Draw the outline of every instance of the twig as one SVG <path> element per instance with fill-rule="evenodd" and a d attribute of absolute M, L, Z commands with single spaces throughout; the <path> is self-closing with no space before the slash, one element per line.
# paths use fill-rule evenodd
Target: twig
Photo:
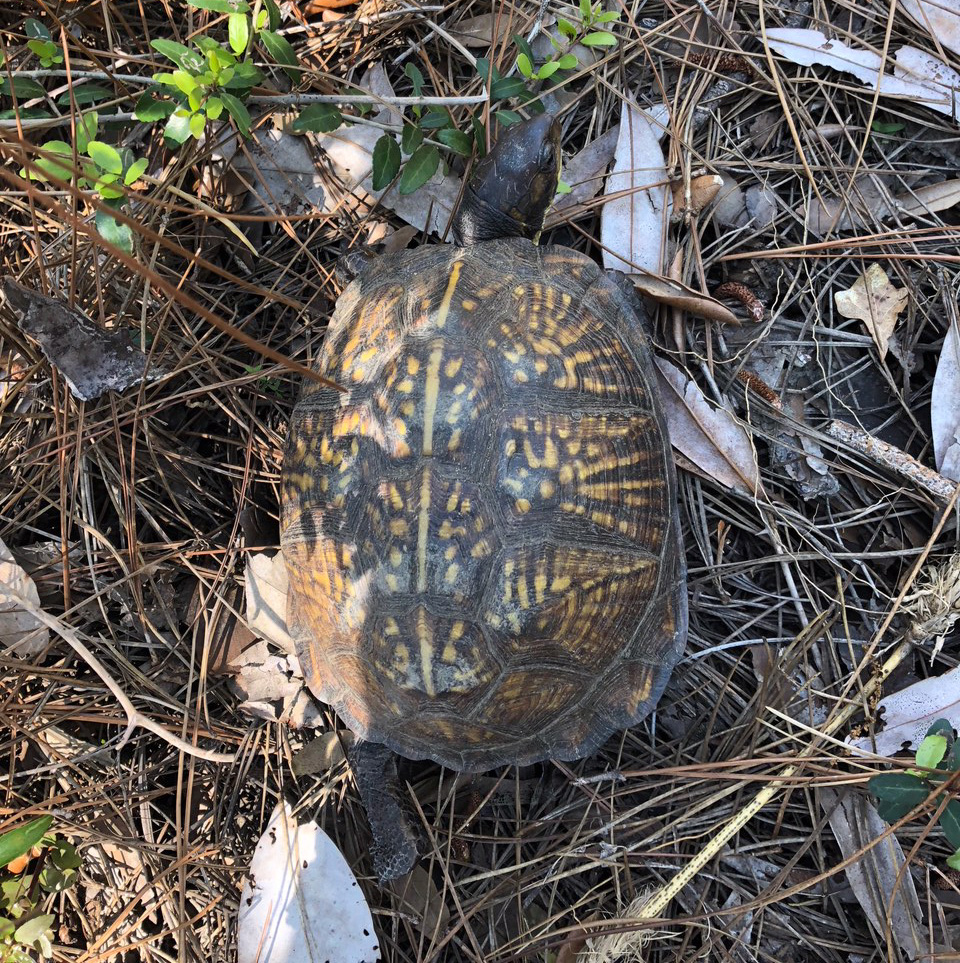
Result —
<path fill-rule="evenodd" d="M 877 438 L 862 430 L 840 420 L 833 420 L 826 429 L 826 434 L 909 480 L 941 501 L 951 500 L 958 487 L 958 483 L 929 468 L 910 455 L 892 445 Z"/>
<path fill-rule="evenodd" d="M 76 631 L 61 620 L 49 614 L 6 583 L 3 587 L 3 594 L 17 603 L 19 607 L 28 612 L 38 621 L 45 625 L 71 646 L 74 650 L 101 679 L 117 700 L 127 717 L 127 728 L 120 740 L 121 747 L 129 740 L 135 728 L 140 727 L 156 734 L 176 749 L 184 753 L 207 761 L 219 763 L 232 763 L 235 759 L 235 754 L 217 752 L 200 748 L 172 734 L 163 726 L 137 709 L 105 667 L 79 637 Z"/>

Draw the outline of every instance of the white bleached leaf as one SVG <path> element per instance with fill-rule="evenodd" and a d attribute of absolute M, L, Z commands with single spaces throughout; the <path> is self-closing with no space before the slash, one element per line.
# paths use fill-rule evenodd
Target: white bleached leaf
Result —
<path fill-rule="evenodd" d="M 273 555 L 263 552 L 252 554 L 248 557 L 245 575 L 246 621 L 251 631 L 260 636 L 279 645 L 285 652 L 293 653 L 296 649 L 289 633 L 286 620 L 288 588 L 287 572 L 282 552 Z"/>
<path fill-rule="evenodd" d="M 278 805 L 255 849 L 248 877 L 244 881 L 238 917 L 238 963 L 322 963 L 326 961 L 373 963 L 381 958 L 370 911 L 354 875 L 339 850 L 314 821 L 298 825 L 288 804 Z"/>
<path fill-rule="evenodd" d="M 931 37 L 955 53 L 960 54 L 960 3 L 954 0 L 899 0 L 898 7 L 928 32 Z"/>
<path fill-rule="evenodd" d="M 400 195 L 395 187 L 375 192 L 372 186 L 373 152 L 376 143 L 385 132 L 380 128 L 361 124 L 347 124 L 335 131 L 317 135 L 317 141 L 345 192 L 353 194 L 357 199 L 372 205 L 377 199 L 384 208 L 393 211 L 407 223 L 421 232 L 441 235 L 448 227 L 460 193 L 460 177 L 443 174 L 442 168 L 420 189 L 409 195 Z M 361 80 L 360 87 L 383 97 L 393 96 L 393 91 L 382 65 L 377 65 Z M 399 130 L 402 125 L 402 116 L 395 107 L 385 106 L 372 117 L 379 124 L 388 124 Z"/>
<path fill-rule="evenodd" d="M 896 837 L 871 804 L 861 796 L 853 793 L 840 794 L 831 790 L 824 790 L 821 799 L 829 814 L 829 822 L 844 860 L 851 860 L 845 871 L 850 886 L 875 932 L 883 940 L 889 932 L 909 960 L 914 960 L 927 955 L 927 941 L 921 908 L 912 875 L 904 870 L 905 855 Z"/>
<path fill-rule="evenodd" d="M 925 66 L 918 70 L 912 70 L 901 61 L 899 50 L 897 57 L 899 69 L 893 74 L 884 72 L 882 58 L 872 51 L 861 47 L 852 47 L 838 40 L 828 40 L 820 31 L 795 28 L 771 28 L 766 34 L 770 47 L 782 56 L 794 63 L 803 66 L 819 65 L 832 68 L 854 76 L 881 95 L 908 100 L 954 118 L 960 115 L 960 101 L 951 82 L 946 79 L 956 73 L 940 61 L 927 55 Z M 910 53 L 908 48 L 907 61 L 912 65 L 915 61 Z"/>
<path fill-rule="evenodd" d="M 663 274 L 664 231 L 670 215 L 671 199 L 664 157 L 659 141 L 667 130 L 669 113 L 665 104 L 648 111 L 633 109 L 624 101 L 621 115 L 620 130 L 613 167 L 605 185 L 605 195 L 612 198 L 604 204 L 601 223 L 604 267 L 629 274 L 640 268 L 655 274 Z"/>
<path fill-rule="evenodd" d="M 942 346 L 932 387 L 931 404 L 931 429 L 934 446 L 935 461 L 938 471 L 943 475 L 955 481 L 960 481 L 960 333 L 956 322 L 951 322 Z"/>
<path fill-rule="evenodd" d="M 15 561 L 7 546 L 0 539 L 0 645 L 22 657 L 30 657 L 44 650 L 49 642 L 49 631 L 30 613 L 24 610 L 15 598 L 11 598 L 6 588 L 24 597 L 39 608 L 40 602 L 35 582 Z M 35 632 L 31 640 L 24 641 L 26 636 Z"/>
<path fill-rule="evenodd" d="M 660 358 L 655 357 L 671 444 L 707 475 L 729 488 L 753 496 L 762 490 L 756 456 L 747 433 L 728 411 L 714 407 L 708 402 L 697 385 L 675 366 Z"/>
<path fill-rule="evenodd" d="M 834 298 L 838 312 L 845 318 L 862 320 L 876 343 L 881 359 L 885 357 L 889 341 L 899 316 L 909 300 L 909 291 L 905 288 L 895 288 L 884 270 L 878 263 L 874 262 L 849 289 L 835 293 Z"/>
<path fill-rule="evenodd" d="M 866 737 L 847 741 L 849 746 L 866 752 L 889 756 L 899 752 L 903 744 L 910 744 L 915 748 L 920 744 L 931 724 L 939 718 L 957 720 L 960 716 L 960 666 L 938 676 L 921 680 L 881 700 L 878 708 L 883 710 L 884 729 L 872 738 Z"/>

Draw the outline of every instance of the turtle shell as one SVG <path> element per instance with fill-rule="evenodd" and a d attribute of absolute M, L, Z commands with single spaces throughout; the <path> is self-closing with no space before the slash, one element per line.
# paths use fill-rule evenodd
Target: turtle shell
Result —
<path fill-rule="evenodd" d="M 340 297 L 316 367 L 347 391 L 308 384 L 293 413 L 283 471 L 282 544 L 289 576 L 288 620 L 308 684 L 361 737 L 386 744 L 404 756 L 471 771 L 588 754 L 613 732 L 639 722 L 655 705 L 680 657 L 686 637 L 686 591 L 672 460 L 636 300 L 585 256 L 565 248 L 506 238 L 463 247 L 431 246 L 378 259 Z"/>

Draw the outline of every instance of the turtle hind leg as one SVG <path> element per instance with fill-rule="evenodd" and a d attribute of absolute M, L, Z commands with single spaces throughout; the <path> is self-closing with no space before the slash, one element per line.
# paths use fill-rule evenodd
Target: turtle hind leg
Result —
<path fill-rule="evenodd" d="M 360 740 L 349 751 L 348 756 L 372 833 L 371 853 L 374 870 L 382 885 L 404 876 L 412 869 L 417 857 L 416 833 L 402 804 L 398 783 L 396 757 L 392 750 L 381 744 Z"/>

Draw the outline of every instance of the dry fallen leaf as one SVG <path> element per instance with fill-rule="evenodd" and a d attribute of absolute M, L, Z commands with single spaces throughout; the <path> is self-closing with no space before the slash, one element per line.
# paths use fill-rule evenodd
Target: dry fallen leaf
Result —
<path fill-rule="evenodd" d="M 381 958 L 370 909 L 351 869 L 331 839 L 313 821 L 299 824 L 286 801 L 278 805 L 255 849 L 248 877 L 244 880 L 237 921 L 238 963 L 319 963 L 326 960 L 374 963 Z"/>
<path fill-rule="evenodd" d="M 643 272 L 630 275 L 630 280 L 636 289 L 651 300 L 674 307 L 705 319 L 736 326 L 740 324 L 739 319 L 725 306 L 718 300 L 708 295 L 700 293 L 678 281 L 659 275 Z"/>
<path fill-rule="evenodd" d="M 449 29 L 450 36 L 459 41 L 468 48 L 487 48 L 509 36 L 512 20 L 503 11 L 495 13 L 488 13 L 460 20 Z"/>
<path fill-rule="evenodd" d="M 762 488 L 755 452 L 744 429 L 727 410 L 716 408 L 707 401 L 697 385 L 675 366 L 660 358 L 654 358 L 660 374 L 660 386 L 671 443 L 706 475 L 729 488 L 751 496 L 760 495 Z"/>
<path fill-rule="evenodd" d="M 960 481 L 960 330 L 955 318 L 949 325 L 941 350 L 933 383 L 931 397 L 931 430 L 934 447 L 935 461 L 938 470 L 942 475 L 955 481 Z"/>
<path fill-rule="evenodd" d="M 39 344 L 45 356 L 63 375 L 74 397 L 84 401 L 94 400 L 109 390 L 122 391 L 131 386 L 160 377 L 164 373 L 158 369 L 147 370 L 148 358 L 131 343 L 131 332 L 125 329 L 110 331 L 104 330 L 79 311 L 54 298 L 46 297 L 8 278 L 3 281 L 3 292 L 10 303 L 20 314 L 19 327 Z"/>
<path fill-rule="evenodd" d="M 834 293 L 834 298 L 837 310 L 843 317 L 862 320 L 876 343 L 881 359 L 885 357 L 897 319 L 909 300 L 909 290 L 905 288 L 895 288 L 883 268 L 877 263 L 873 263 L 850 289 Z"/>
<path fill-rule="evenodd" d="M 950 179 L 915 189 L 908 194 L 897 195 L 896 200 L 900 212 L 909 216 L 923 215 L 949 209 L 960 203 L 960 179 Z"/>
<path fill-rule="evenodd" d="M 588 144 L 580 151 L 564 163 L 561 179 L 571 187 L 570 193 L 559 195 L 548 212 L 545 224 L 546 229 L 577 216 L 583 206 L 600 192 L 604 185 L 604 174 L 608 169 L 613 159 L 619 134 L 618 124 Z"/>
<path fill-rule="evenodd" d="M 6 588 L 24 597 L 39 608 L 40 600 L 36 585 L 33 580 L 15 561 L 7 546 L 0 539 L 0 644 L 18 656 L 27 657 L 33 656 L 43 651 L 49 643 L 49 630 L 30 613 L 21 608 L 19 603 L 8 594 Z"/>
<path fill-rule="evenodd" d="M 923 28 L 938 42 L 955 53 L 960 54 L 960 3 L 954 0 L 899 0 L 898 9 L 904 12 Z"/>
<path fill-rule="evenodd" d="M 249 555 L 245 572 L 246 616 L 249 629 L 261 637 L 275 643 L 284 651 L 291 654 L 295 652 L 295 645 L 287 629 L 286 614 L 288 587 L 287 573 L 282 551 L 271 555 L 264 552 Z"/>
<path fill-rule="evenodd" d="M 796 28 L 772 28 L 766 31 L 767 42 L 774 51 L 796 64 L 803 66 L 819 65 L 829 67 L 854 76 L 883 96 L 897 97 L 955 118 L 960 114 L 960 101 L 955 92 L 960 86 L 960 75 L 938 59 L 908 47 L 900 48 L 896 53 L 897 68 L 892 75 L 884 72 L 884 62 L 879 54 L 865 48 L 849 46 L 841 41 L 827 39 L 821 31 Z"/>
<path fill-rule="evenodd" d="M 605 195 L 610 198 L 603 206 L 601 222 L 601 237 L 604 267 L 630 274 L 639 268 L 657 274 L 663 273 L 664 231 L 669 220 L 671 200 L 663 152 L 659 142 L 668 128 L 669 111 L 664 104 L 649 111 L 633 110 L 625 100 L 622 107 L 620 130 L 614 163 L 605 187 Z"/>
<path fill-rule="evenodd" d="M 914 960 L 927 955 L 927 940 L 921 908 L 912 876 L 904 866 L 905 858 L 900 844 L 872 805 L 860 795 L 850 792 L 840 794 L 825 788 L 821 794 L 821 801 L 827 811 L 830 825 L 844 860 L 852 860 L 844 869 L 851 888 L 876 934 L 884 940 L 889 932 L 908 959 Z"/>
<path fill-rule="evenodd" d="M 847 740 L 848 745 L 865 752 L 891 756 L 900 751 L 903 744 L 919 745 L 932 723 L 940 718 L 960 719 L 960 666 L 938 676 L 926 678 L 882 699 L 877 708 L 883 710 L 884 729 L 872 738 L 868 737 Z"/>

